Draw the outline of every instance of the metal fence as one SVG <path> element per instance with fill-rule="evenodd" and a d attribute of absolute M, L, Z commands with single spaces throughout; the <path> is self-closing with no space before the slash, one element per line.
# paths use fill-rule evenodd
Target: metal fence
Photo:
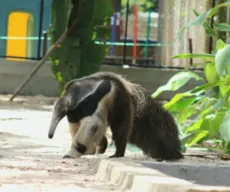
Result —
<path fill-rule="evenodd" d="M 104 63 L 111 64 L 124 64 L 142 66 L 146 65 L 151 66 L 155 64 L 155 47 L 158 46 L 157 37 L 158 22 L 159 14 L 151 10 L 147 12 L 140 12 L 137 4 L 131 4 L 128 0 L 125 7 L 120 12 L 114 13 L 111 21 L 112 37 L 105 43 L 110 46 L 105 58 Z M 40 60 L 50 47 L 50 39 L 47 34 L 47 31 L 49 27 L 50 15 L 50 8 L 52 0 L 44 1 L 46 0 L 34 0 L 33 3 L 37 3 L 37 10 L 35 10 L 28 6 L 31 2 L 31 0 L 20 0 L 17 2 L 21 2 L 20 6 L 24 8 L 25 12 L 30 12 L 31 19 L 24 20 L 19 28 L 27 27 L 27 34 L 22 35 L 20 31 L 16 30 L 11 33 L 9 32 L 14 26 L 19 26 L 20 19 L 19 16 L 23 18 L 23 14 L 20 10 L 14 18 L 18 17 L 14 23 L 9 21 L 10 20 L 11 10 L 17 10 L 19 5 L 15 4 L 10 4 L 8 0 L 4 0 L 1 3 L 2 14 L 7 14 L 9 17 L 2 17 L 6 20 L 0 23 L 8 23 L 5 32 L 0 32 L 0 57 L 8 59 L 14 59 L 23 60 L 25 59 Z M 28 32 L 28 28 L 35 27 L 37 29 L 33 29 L 31 33 Z M 8 12 L 4 12 L 4 6 L 8 8 Z M 101 43 L 103 42 L 97 41 L 95 43 Z"/>
<path fill-rule="evenodd" d="M 187 60 L 172 60 L 171 57 L 176 54 L 182 53 L 191 52 L 191 44 L 193 50 L 200 52 L 205 52 L 207 49 L 207 39 L 205 35 L 205 31 L 202 28 L 196 27 L 186 30 L 184 34 L 181 42 L 175 42 L 176 33 L 190 20 L 194 17 L 193 9 L 201 13 L 210 8 L 209 0 L 199 1 L 201 0 L 158 0 L 159 7 L 143 12 L 139 11 L 138 4 L 132 4 L 127 0 L 125 7 L 120 12 L 114 13 L 111 22 L 112 36 L 110 40 L 106 42 L 110 47 L 104 60 L 104 64 L 123 65 L 132 65 L 142 67 L 159 67 L 182 68 L 186 66 L 191 65 L 191 61 Z M 34 32 L 31 28 L 32 33 L 28 35 L 28 29 L 26 36 L 11 36 L 5 33 L 5 36 L 0 30 L 0 57 L 8 59 L 27 59 L 40 60 L 46 53 L 50 46 L 50 39 L 47 34 L 50 18 L 50 7 L 53 0 L 33 0 L 37 2 L 36 19 L 31 19 L 31 26 L 36 26 L 36 31 Z M 8 51 L 7 47 L 11 44 L 18 48 L 12 48 L 18 54 Z M 19 0 L 20 2 L 24 2 L 26 7 L 32 0 Z M 2 0 L 0 10 L 4 9 L 4 3 L 8 0 Z M 20 52 L 15 49 L 24 50 L 24 52 Z M 8 32 L 11 25 L 7 25 Z M 192 62 L 199 62 L 199 60 L 195 60 Z M 95 43 L 101 43 L 103 42 L 97 41 Z M 27 24 L 27 29 L 30 28 Z"/>

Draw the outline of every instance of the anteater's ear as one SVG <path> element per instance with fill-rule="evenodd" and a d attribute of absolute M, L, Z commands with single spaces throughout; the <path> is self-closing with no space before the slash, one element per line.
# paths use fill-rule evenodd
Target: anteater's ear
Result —
<path fill-rule="evenodd" d="M 88 106 L 92 103 L 98 103 L 111 89 L 111 84 L 109 80 L 98 80 L 84 79 L 74 84 L 76 85 L 72 84 L 70 88 L 69 86 L 68 93 L 68 97 L 71 98 L 71 101 L 69 109 L 75 109 L 79 107 L 80 104 L 81 106 L 86 104 Z"/>
<path fill-rule="evenodd" d="M 108 80 L 103 80 L 99 82 L 100 83 L 95 84 L 95 89 L 91 92 L 90 93 L 87 97 L 85 97 L 83 101 L 86 100 L 88 101 L 92 99 L 93 99 L 95 103 L 96 102 L 98 103 L 105 95 L 111 91 L 111 86 L 112 86 L 110 81 Z"/>

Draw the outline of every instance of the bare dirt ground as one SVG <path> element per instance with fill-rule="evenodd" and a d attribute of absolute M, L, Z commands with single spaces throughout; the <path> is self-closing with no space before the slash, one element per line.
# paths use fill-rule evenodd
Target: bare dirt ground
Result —
<path fill-rule="evenodd" d="M 111 152 L 109 148 L 106 154 L 99 156 L 86 156 L 76 160 L 68 159 L 62 159 L 62 157 L 68 149 L 70 144 L 70 136 L 68 132 L 67 122 L 65 118 L 59 125 L 53 139 L 49 140 L 47 135 L 50 121 L 52 106 L 56 98 L 49 98 L 41 96 L 31 97 L 20 96 L 15 98 L 14 102 L 7 102 L 11 95 L 0 95 L 0 182 L 0 191 L 14 190 L 20 186 L 20 190 L 31 191 L 62 190 L 71 190 L 76 189 L 79 191 L 123 191 L 117 187 L 104 183 L 94 176 L 95 175 L 100 158 L 106 158 Z M 221 161 L 217 155 L 209 152 L 202 157 L 197 157 L 185 156 L 185 159 L 178 163 L 195 164 L 230 165 L 230 161 Z M 151 162 L 152 160 L 141 155 L 137 155 L 128 152 L 125 157 L 119 160 Z M 11 184 L 20 184 L 16 186 Z"/>

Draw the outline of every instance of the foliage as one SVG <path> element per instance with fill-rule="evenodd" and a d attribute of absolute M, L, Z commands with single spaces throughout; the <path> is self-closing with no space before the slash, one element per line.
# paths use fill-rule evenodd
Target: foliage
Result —
<path fill-rule="evenodd" d="M 49 34 L 51 38 L 51 45 L 54 45 L 58 38 L 65 32 L 67 28 L 71 27 L 75 20 L 77 19 L 77 23 L 70 34 L 67 37 L 52 54 L 50 59 L 52 63 L 52 69 L 55 79 L 58 80 L 60 93 L 63 89 L 63 87 L 69 80 L 91 74 L 100 70 L 100 66 L 104 58 L 106 52 L 107 46 L 103 44 L 96 44 L 95 39 L 109 39 L 111 33 L 110 24 L 110 18 L 113 14 L 111 1 L 105 0 L 68 0 L 62 1 L 58 0 L 54 0 L 51 9 L 51 25 L 49 30 Z"/>
<path fill-rule="evenodd" d="M 211 27 L 207 20 L 209 18 L 213 16 L 221 7 L 230 6 L 230 3 L 222 3 L 200 15 L 194 11 L 196 17 L 178 32 L 178 38 L 180 38 L 184 30 L 189 27 L 196 25 L 203 25 L 207 35 L 217 39 L 216 45 L 211 54 L 204 53 L 184 54 L 177 55 L 173 57 L 174 59 L 197 58 L 204 58 L 204 73 L 205 79 L 196 73 L 187 69 L 184 71 L 178 73 L 171 78 L 167 84 L 158 88 L 152 95 L 153 98 L 157 97 L 162 91 L 177 91 L 191 79 L 195 80 L 200 85 L 191 90 L 182 93 L 178 93 L 168 102 L 163 107 L 172 113 L 178 123 L 181 136 L 181 143 L 189 147 L 207 140 L 214 139 L 221 140 L 224 148 L 225 152 L 230 153 L 230 76 L 230 44 L 226 44 L 223 40 L 218 37 L 218 31 L 229 31 L 230 27 L 227 23 L 214 23 L 214 28 Z"/>
<path fill-rule="evenodd" d="M 132 12 L 133 5 L 136 4 L 138 5 L 138 10 L 142 12 L 145 12 L 150 10 L 153 11 L 158 11 L 158 1 L 156 0 L 129 0 L 130 4 L 130 10 L 128 11 Z M 126 6 L 127 0 L 122 0 L 121 3 L 122 8 L 125 9 L 126 9 Z"/>

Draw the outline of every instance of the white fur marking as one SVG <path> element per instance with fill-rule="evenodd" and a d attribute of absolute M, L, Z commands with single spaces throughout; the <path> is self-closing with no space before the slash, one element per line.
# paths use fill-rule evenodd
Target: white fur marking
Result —
<path fill-rule="evenodd" d="M 75 158 L 80 158 L 82 154 L 78 152 L 75 148 L 73 144 L 72 144 L 68 153 L 66 154 L 68 155 Z"/>
<path fill-rule="evenodd" d="M 69 130 L 73 140 L 74 134 L 75 136 L 79 128 L 80 124 L 81 123 L 69 123 Z"/>

